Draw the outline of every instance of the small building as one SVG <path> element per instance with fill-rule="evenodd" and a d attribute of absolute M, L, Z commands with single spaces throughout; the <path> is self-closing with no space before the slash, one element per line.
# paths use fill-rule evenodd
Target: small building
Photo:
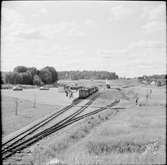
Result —
<path fill-rule="evenodd" d="M 156 85 L 156 83 L 157 82 L 153 81 L 149 84 L 152 85 Z"/>

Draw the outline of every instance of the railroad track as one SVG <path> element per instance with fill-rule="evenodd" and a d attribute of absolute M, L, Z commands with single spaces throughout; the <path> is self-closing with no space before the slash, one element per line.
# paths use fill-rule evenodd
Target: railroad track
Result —
<path fill-rule="evenodd" d="M 16 143 L 20 140 L 27 136 L 27 135 L 31 134 L 37 130 L 38 129 L 45 125 L 49 122 L 55 118 L 59 116 L 71 108 L 75 106 L 81 102 L 81 100 L 78 100 L 80 101 L 71 104 L 65 107 L 59 111 L 50 115 L 46 118 L 43 120 L 39 122 L 27 129 L 15 136 L 11 138 L 4 141 L 2 145 L 2 150 L 8 149 L 10 146 L 11 145 L 15 144 Z"/>
<path fill-rule="evenodd" d="M 92 104 L 95 99 L 99 96 L 99 92 L 98 94 L 90 96 L 90 100 L 82 107 L 78 110 L 72 114 L 66 117 L 62 120 L 50 127 L 46 129 L 35 134 L 33 134 L 34 132 L 38 130 L 42 127 L 48 123 L 52 120 L 59 116 L 63 113 L 65 112 L 79 103 L 80 101 L 72 103 L 72 104 L 68 106 L 53 114 L 39 123 L 38 123 L 27 130 L 26 130 L 22 132 L 18 135 L 10 139 L 2 144 L 2 150 L 1 148 L 2 155 L 2 159 L 4 160 L 13 155 L 17 152 L 22 150 L 33 144 L 38 141 L 49 135 L 54 132 L 61 129 L 61 128 L 65 128 L 62 126 L 68 125 L 66 124 L 72 121 L 75 117 L 83 112 L 88 106 Z"/>

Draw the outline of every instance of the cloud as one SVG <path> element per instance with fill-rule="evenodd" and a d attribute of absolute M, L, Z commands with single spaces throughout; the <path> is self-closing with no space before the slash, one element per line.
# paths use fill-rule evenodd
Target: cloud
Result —
<path fill-rule="evenodd" d="M 142 19 L 143 18 L 145 18 L 147 22 L 143 25 L 142 24 L 142 28 L 146 33 L 159 32 L 163 32 L 165 36 L 166 28 L 166 16 L 165 3 L 161 3 L 161 4 L 154 6 L 149 7 L 145 6 L 143 9 Z"/>
<path fill-rule="evenodd" d="M 165 42 L 152 40 L 139 40 L 139 41 L 132 43 L 128 46 L 129 51 L 130 49 L 143 48 L 165 48 L 166 46 Z"/>
<path fill-rule="evenodd" d="M 62 21 L 54 24 L 48 24 L 41 26 L 37 28 L 36 28 L 39 32 L 41 34 L 45 36 L 46 38 L 51 39 L 60 39 L 65 38 L 63 39 L 73 38 L 73 37 L 75 38 L 82 37 L 86 36 L 86 34 L 82 29 L 80 25 L 76 22 L 72 21 L 66 22 Z"/>
<path fill-rule="evenodd" d="M 73 22 L 58 22 L 60 23 L 52 24 L 48 24 L 38 27 L 32 27 L 28 28 L 25 32 L 23 29 L 19 31 L 15 32 L 15 36 L 26 40 L 33 39 L 39 39 L 37 40 L 44 39 L 63 39 L 74 38 L 83 37 L 87 34 L 85 32 L 81 30 L 81 28 L 77 23 Z"/>
<path fill-rule="evenodd" d="M 153 21 L 149 21 L 151 22 L 148 22 L 142 26 L 142 28 L 145 32 L 149 33 L 156 32 L 163 32 L 165 36 L 166 29 L 166 25 L 165 22 Z"/>
<path fill-rule="evenodd" d="M 164 5 L 160 5 L 151 11 L 150 11 L 149 15 L 149 19 L 152 20 L 159 20 L 160 22 L 160 19 L 164 18 L 165 14 L 165 3 Z"/>
<path fill-rule="evenodd" d="M 165 20 L 166 12 L 165 5 L 166 4 L 161 2 L 161 4 L 154 6 L 145 6 L 143 7 L 143 11 L 142 18 L 145 18 L 151 21 L 154 20 L 160 21 Z"/>
<path fill-rule="evenodd" d="M 84 22 L 85 25 L 93 25 L 94 26 L 95 25 L 95 21 L 91 19 L 86 19 Z"/>
<path fill-rule="evenodd" d="M 67 34 L 68 37 L 83 37 L 87 34 L 86 33 L 80 30 L 79 27 L 80 26 L 72 26 L 71 29 L 68 29 L 66 34 Z"/>
<path fill-rule="evenodd" d="M 165 63 L 166 57 L 166 43 L 164 42 L 153 40 L 140 40 L 130 44 L 127 48 L 123 49 L 114 49 L 116 50 L 110 49 L 100 49 L 100 47 L 97 51 L 97 55 L 100 59 L 101 63 L 104 64 L 104 62 L 107 69 L 111 68 L 119 74 L 122 75 L 129 75 L 131 76 L 136 75 L 142 73 L 150 74 L 159 73 L 165 73 L 165 69 L 166 61 Z"/>
<path fill-rule="evenodd" d="M 116 21 L 129 17 L 133 12 L 133 10 L 129 7 L 125 5 L 121 4 L 122 5 L 117 5 L 112 7 L 110 10 L 110 19 L 108 20 L 112 21 Z"/>
<path fill-rule="evenodd" d="M 40 12 L 44 14 L 48 12 L 49 11 L 45 8 L 41 8 L 40 11 Z"/>
<path fill-rule="evenodd" d="M 22 39 L 27 39 L 25 40 L 29 39 L 27 40 L 32 39 L 38 40 L 45 39 L 45 35 L 44 37 L 39 31 L 32 31 L 30 32 L 24 32 L 26 33 L 20 32 L 21 33 L 17 34 L 17 38 L 18 37 Z"/>
<path fill-rule="evenodd" d="M 2 26 L 1 24 L 2 32 L 1 30 L 2 38 L 2 42 L 6 42 L 6 44 L 11 43 L 11 42 L 14 43 L 18 41 L 21 37 L 24 38 L 28 37 L 28 36 L 32 38 L 34 34 L 34 38 L 36 37 L 37 39 L 37 32 L 33 32 L 33 27 L 32 27 L 28 24 L 25 21 L 25 19 L 20 13 L 13 9 L 9 9 L 5 7 L 4 7 L 2 11 Z"/>
<path fill-rule="evenodd" d="M 19 14 L 19 13 L 14 10 L 10 9 L 3 7 L 5 8 L 2 8 L 2 33 L 6 33 L 4 34 L 6 35 L 10 34 L 9 35 L 14 32 L 19 31 L 25 27 L 24 17 Z"/>
<path fill-rule="evenodd" d="M 101 49 L 97 49 L 97 56 L 105 59 L 115 59 L 116 57 L 116 59 L 123 56 L 123 55 L 127 53 L 128 50 L 126 49 L 121 49 L 109 50 L 111 49 L 107 50 Z"/>
<path fill-rule="evenodd" d="M 22 15 L 17 11 L 14 9 L 3 7 L 2 10 L 2 42 L 6 41 L 7 42 L 16 42 L 21 40 L 19 39 L 29 40 L 36 39 L 34 40 L 51 39 L 65 39 L 63 40 L 74 38 L 78 38 L 86 36 L 86 32 L 83 30 L 82 26 L 84 21 L 81 23 L 74 21 L 60 21 L 56 23 L 52 24 L 44 24 L 40 26 L 35 26 L 35 24 L 31 24 L 26 22 L 26 20 L 23 15 Z M 47 12 L 46 8 L 41 8 L 38 13 L 45 13 Z M 92 23 L 90 21 L 86 23 Z"/>

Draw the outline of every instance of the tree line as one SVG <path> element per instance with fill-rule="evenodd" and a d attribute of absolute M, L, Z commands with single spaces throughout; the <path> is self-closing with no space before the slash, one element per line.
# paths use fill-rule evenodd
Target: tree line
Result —
<path fill-rule="evenodd" d="M 46 66 L 40 70 L 36 69 L 38 68 L 32 67 L 18 66 L 14 68 L 12 72 L 2 72 L 1 75 L 1 84 L 18 84 L 37 85 L 52 84 L 58 81 L 58 80 L 65 79 L 75 80 L 84 79 L 106 79 L 110 80 L 114 79 L 118 79 L 118 75 L 114 72 L 100 71 L 61 71 L 57 72 L 55 68 L 50 66 Z"/>
<path fill-rule="evenodd" d="M 2 76 L 1 81 L 2 83 L 13 84 L 22 84 L 35 85 L 39 85 L 50 84 L 55 83 L 58 79 L 57 71 L 56 71 L 54 67 L 48 66 L 45 67 L 40 70 L 36 69 L 38 68 L 32 67 L 18 66 L 13 69 L 13 72 L 7 72 L 6 74 L 0 75 Z"/>
<path fill-rule="evenodd" d="M 153 75 L 144 75 L 137 78 L 140 80 L 155 80 L 164 79 L 165 80 L 167 76 L 166 74 L 155 74 Z"/>
<path fill-rule="evenodd" d="M 114 72 L 102 71 L 59 71 L 58 74 L 58 78 L 61 79 L 69 79 L 73 80 L 86 79 L 107 79 L 111 80 L 114 79 L 118 79 L 118 75 Z"/>
<path fill-rule="evenodd" d="M 167 75 L 165 74 L 155 74 L 153 75 L 148 75 L 150 76 L 145 75 L 138 77 L 138 79 L 141 83 L 143 80 L 146 81 L 148 83 L 152 83 L 150 82 L 155 81 L 156 85 L 159 86 L 166 85 L 166 83 Z"/>

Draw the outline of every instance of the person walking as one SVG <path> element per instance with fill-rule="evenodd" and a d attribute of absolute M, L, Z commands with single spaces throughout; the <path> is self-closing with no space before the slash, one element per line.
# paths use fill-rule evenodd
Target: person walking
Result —
<path fill-rule="evenodd" d="M 136 99 L 135 103 L 136 101 L 136 105 L 138 105 L 138 103 L 139 97 L 137 95 Z"/>
<path fill-rule="evenodd" d="M 65 88 L 65 92 L 67 98 L 68 96 L 68 92 Z"/>
<path fill-rule="evenodd" d="M 70 98 L 73 98 L 73 93 L 71 89 L 70 92 Z"/>

